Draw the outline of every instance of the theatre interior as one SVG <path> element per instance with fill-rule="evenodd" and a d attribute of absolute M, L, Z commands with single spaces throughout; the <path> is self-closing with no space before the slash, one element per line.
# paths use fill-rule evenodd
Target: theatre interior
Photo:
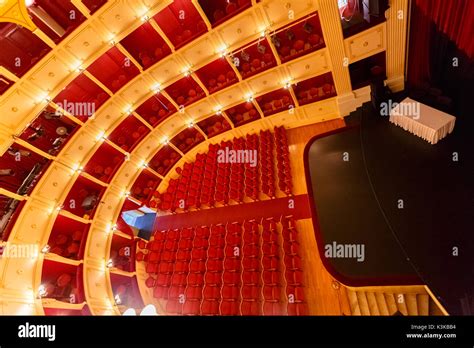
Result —
<path fill-rule="evenodd" d="M 474 0 L 4 0 L 0 2 L 0 315 L 88 316 L 92 315 L 243 316 L 439 316 L 474 314 L 473 160 Z"/>

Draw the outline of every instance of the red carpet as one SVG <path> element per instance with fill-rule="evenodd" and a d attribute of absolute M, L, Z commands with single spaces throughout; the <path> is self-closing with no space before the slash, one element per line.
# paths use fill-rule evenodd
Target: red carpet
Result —
<path fill-rule="evenodd" d="M 194 226 L 207 225 L 237 221 L 266 218 L 267 217 L 277 217 L 281 216 L 292 215 L 297 219 L 311 218 L 311 211 L 308 194 L 295 196 L 235 205 L 177 214 L 158 216 L 155 222 L 154 231 Z M 289 199 L 294 199 L 294 208 L 289 208 Z"/>

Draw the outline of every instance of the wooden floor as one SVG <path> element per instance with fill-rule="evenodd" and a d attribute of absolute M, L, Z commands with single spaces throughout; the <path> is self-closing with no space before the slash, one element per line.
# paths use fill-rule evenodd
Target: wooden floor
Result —
<path fill-rule="evenodd" d="M 322 263 L 317 246 L 312 219 L 304 219 L 297 222 L 301 247 L 300 250 L 303 264 L 305 285 L 305 296 L 308 302 L 309 310 L 311 315 L 351 315 L 351 311 L 346 292 L 332 276 L 327 272 Z M 294 189 L 294 194 L 308 194 L 307 185 L 304 173 L 304 150 L 310 139 L 317 135 L 329 132 L 336 129 L 344 127 L 345 123 L 343 119 L 334 120 L 296 128 L 288 130 L 287 135 L 291 161 L 291 166 Z"/>

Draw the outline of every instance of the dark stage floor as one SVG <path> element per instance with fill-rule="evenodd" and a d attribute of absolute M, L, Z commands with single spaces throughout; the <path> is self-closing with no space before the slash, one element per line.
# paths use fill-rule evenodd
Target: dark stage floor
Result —
<path fill-rule="evenodd" d="M 458 119 L 454 132 L 435 146 L 389 123 L 388 118 L 377 114 L 370 104 L 366 104 L 353 115 L 351 121 L 355 126 L 313 141 L 308 150 L 307 162 L 320 229 L 316 233 L 321 247 L 334 241 L 343 244 L 365 244 L 365 260 L 329 258 L 326 263 L 343 282 L 360 286 L 367 285 L 426 284 L 441 301 L 450 314 L 474 314 L 472 307 L 474 284 L 474 190 L 472 182 L 474 178 L 473 152 L 474 144 L 472 130 Z M 453 161 L 453 152 L 458 152 L 458 162 Z M 348 161 L 342 160 L 345 152 L 350 156 Z M 399 208 L 399 200 L 403 200 L 403 209 Z"/>

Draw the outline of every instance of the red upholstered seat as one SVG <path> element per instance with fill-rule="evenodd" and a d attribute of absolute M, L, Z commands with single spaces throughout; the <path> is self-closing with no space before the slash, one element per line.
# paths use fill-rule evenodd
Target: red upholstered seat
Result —
<path fill-rule="evenodd" d="M 222 272 L 206 272 L 204 279 L 205 283 L 208 285 L 215 285 L 215 286 L 223 284 L 222 283 Z"/>
<path fill-rule="evenodd" d="M 146 272 L 150 274 L 153 274 L 158 272 L 158 264 L 152 263 L 147 263 L 146 268 Z"/>
<path fill-rule="evenodd" d="M 230 300 L 223 300 L 220 306 L 220 311 L 221 315 L 231 316 L 231 315 L 235 316 L 240 314 L 240 306 L 239 302 Z"/>
<path fill-rule="evenodd" d="M 263 310 L 263 314 L 266 315 L 284 315 L 286 314 L 283 306 L 282 303 L 276 302 L 264 302 Z"/>
<path fill-rule="evenodd" d="M 172 263 L 165 263 L 163 262 L 159 264 L 158 270 L 160 274 L 170 274 L 173 272 L 174 266 Z"/>
<path fill-rule="evenodd" d="M 288 242 L 290 243 L 285 243 L 284 247 L 286 255 L 297 255 L 299 252 L 299 244 L 296 242 Z"/>
<path fill-rule="evenodd" d="M 278 257 L 274 256 L 264 256 L 262 261 L 263 265 L 263 268 L 266 270 L 277 270 L 279 269 L 280 261 Z"/>
<path fill-rule="evenodd" d="M 202 314 L 205 315 L 218 315 L 219 313 L 219 301 L 213 300 L 204 300 L 202 303 L 201 308 Z"/>
<path fill-rule="evenodd" d="M 183 305 L 182 302 L 181 304 L 179 299 L 170 299 L 167 301 L 166 310 L 167 312 L 171 314 L 181 314 L 182 312 Z"/>
<path fill-rule="evenodd" d="M 137 243 L 138 248 L 143 249 L 145 249 L 147 245 L 147 243 L 143 240 L 140 239 Z"/>
<path fill-rule="evenodd" d="M 261 283 L 261 277 L 260 272 L 252 271 L 244 271 L 242 274 L 243 283 L 246 285 L 256 285 Z"/>
<path fill-rule="evenodd" d="M 279 284 L 280 282 L 281 273 L 277 271 L 266 271 L 266 269 L 263 273 L 263 275 L 264 283 L 267 285 Z"/>
<path fill-rule="evenodd" d="M 240 297 L 240 288 L 239 286 L 231 285 L 224 285 L 222 289 L 222 298 L 227 299 L 231 299 L 238 300 Z"/>
<path fill-rule="evenodd" d="M 240 284 L 241 282 L 241 274 L 236 272 L 226 271 L 223 274 L 223 282 L 226 284 Z"/>
<path fill-rule="evenodd" d="M 293 302 L 303 302 L 304 300 L 304 288 L 301 286 L 291 286 L 291 285 L 287 287 L 286 292 L 289 302 L 290 300 Z"/>
<path fill-rule="evenodd" d="M 171 275 L 167 274 L 163 274 L 159 273 L 156 279 L 155 285 L 160 286 L 169 286 L 171 282 Z"/>
<path fill-rule="evenodd" d="M 286 268 L 290 270 L 301 270 L 302 268 L 302 262 L 300 257 L 296 255 L 289 255 L 285 256 L 284 260 Z"/>
<path fill-rule="evenodd" d="M 279 286 L 273 286 L 265 285 L 263 288 L 263 295 L 265 300 L 268 301 L 278 301 L 281 299 L 282 293 L 282 288 Z"/>
<path fill-rule="evenodd" d="M 193 299 L 198 300 L 202 299 L 203 295 L 202 292 L 203 288 L 200 286 L 189 286 L 186 288 L 185 295 L 186 299 L 192 300 Z"/>
<path fill-rule="evenodd" d="M 201 302 L 199 301 L 195 301 L 189 300 L 187 299 L 183 305 L 182 312 L 183 315 L 198 315 L 200 314 L 200 310 Z"/>
<path fill-rule="evenodd" d="M 304 303 L 294 303 L 292 304 L 288 304 L 287 308 L 288 314 L 288 315 L 293 316 L 301 316 L 308 315 L 308 309 L 306 304 Z"/>
<path fill-rule="evenodd" d="M 161 252 L 157 251 L 151 251 L 149 254 L 148 258 L 148 262 L 151 263 L 158 263 L 161 259 Z M 138 254 L 137 255 L 138 257 Z"/>
<path fill-rule="evenodd" d="M 224 266 L 222 261 L 218 259 L 209 259 L 207 262 L 207 271 L 210 272 L 222 272 Z"/>
<path fill-rule="evenodd" d="M 174 271 L 176 273 L 188 273 L 189 271 L 189 261 L 176 261 Z"/>
<path fill-rule="evenodd" d="M 299 285 L 303 284 L 303 276 L 302 271 L 301 271 L 295 270 L 297 271 L 289 271 L 285 272 L 285 277 L 288 283 L 288 284 L 292 284 Z"/>
<path fill-rule="evenodd" d="M 148 277 L 145 282 L 145 284 L 148 288 L 152 288 L 155 284 L 155 279 L 152 277 Z"/>
<path fill-rule="evenodd" d="M 245 245 L 243 248 L 243 255 L 246 257 L 259 256 L 260 254 L 260 250 L 257 245 L 253 244 L 255 245 Z"/>
<path fill-rule="evenodd" d="M 255 301 L 246 301 L 244 300 L 241 304 L 241 311 L 242 315 L 248 315 L 246 316 L 255 315 L 260 315 L 261 311 L 262 303 Z"/>
<path fill-rule="evenodd" d="M 205 269 L 205 263 L 204 261 L 192 260 L 190 264 L 190 272 L 193 273 L 204 273 Z"/>
<path fill-rule="evenodd" d="M 188 276 L 188 284 L 191 286 L 202 286 L 204 283 L 204 275 L 200 273 L 190 273 Z"/>
<path fill-rule="evenodd" d="M 242 263 L 244 270 L 255 271 L 260 269 L 261 268 L 261 264 L 259 259 L 254 257 L 245 257 L 242 259 Z"/>
<path fill-rule="evenodd" d="M 142 252 L 137 252 L 136 255 L 136 261 L 142 261 L 144 260 L 145 254 Z"/>
<path fill-rule="evenodd" d="M 216 286 L 206 285 L 203 290 L 203 295 L 204 299 L 216 299 L 216 300 L 221 298 L 220 289 L 220 287 Z"/>
<path fill-rule="evenodd" d="M 196 260 L 205 260 L 207 257 L 207 251 L 203 249 L 195 249 L 197 248 L 193 249 L 191 253 L 191 257 L 193 261 Z"/>
<path fill-rule="evenodd" d="M 176 260 L 187 261 L 191 260 L 191 251 L 178 250 L 178 252 L 176 254 Z"/>
<path fill-rule="evenodd" d="M 178 286 L 179 285 L 186 285 L 187 275 L 188 274 L 178 273 L 174 273 L 172 276 L 171 284 L 174 285 Z"/>
<path fill-rule="evenodd" d="M 169 289 L 169 291 L 168 295 L 170 299 L 184 298 L 186 286 L 184 285 L 171 285 Z"/>
<path fill-rule="evenodd" d="M 226 270 L 235 271 L 239 271 L 242 269 L 241 260 L 236 258 L 226 258 L 224 262 L 224 267 Z"/>
<path fill-rule="evenodd" d="M 259 235 L 256 233 L 251 232 L 248 232 L 244 233 L 244 243 L 247 245 L 254 244 L 258 244 L 259 242 Z"/>
<path fill-rule="evenodd" d="M 242 288 L 242 298 L 248 300 L 252 300 L 256 301 L 260 299 L 262 297 L 261 294 L 262 289 L 260 286 L 254 285 L 248 285 L 244 284 Z"/>
<path fill-rule="evenodd" d="M 178 249 L 183 250 L 191 250 L 193 246 L 193 242 L 192 239 L 183 238 L 179 240 Z"/>
<path fill-rule="evenodd" d="M 214 246 L 210 246 L 208 250 L 208 259 L 221 259 L 221 261 L 224 257 L 224 251 L 223 247 Z"/>
<path fill-rule="evenodd" d="M 154 290 L 153 291 L 153 297 L 158 298 L 168 298 L 168 292 L 169 288 L 168 287 L 160 286 L 155 286 Z"/>

